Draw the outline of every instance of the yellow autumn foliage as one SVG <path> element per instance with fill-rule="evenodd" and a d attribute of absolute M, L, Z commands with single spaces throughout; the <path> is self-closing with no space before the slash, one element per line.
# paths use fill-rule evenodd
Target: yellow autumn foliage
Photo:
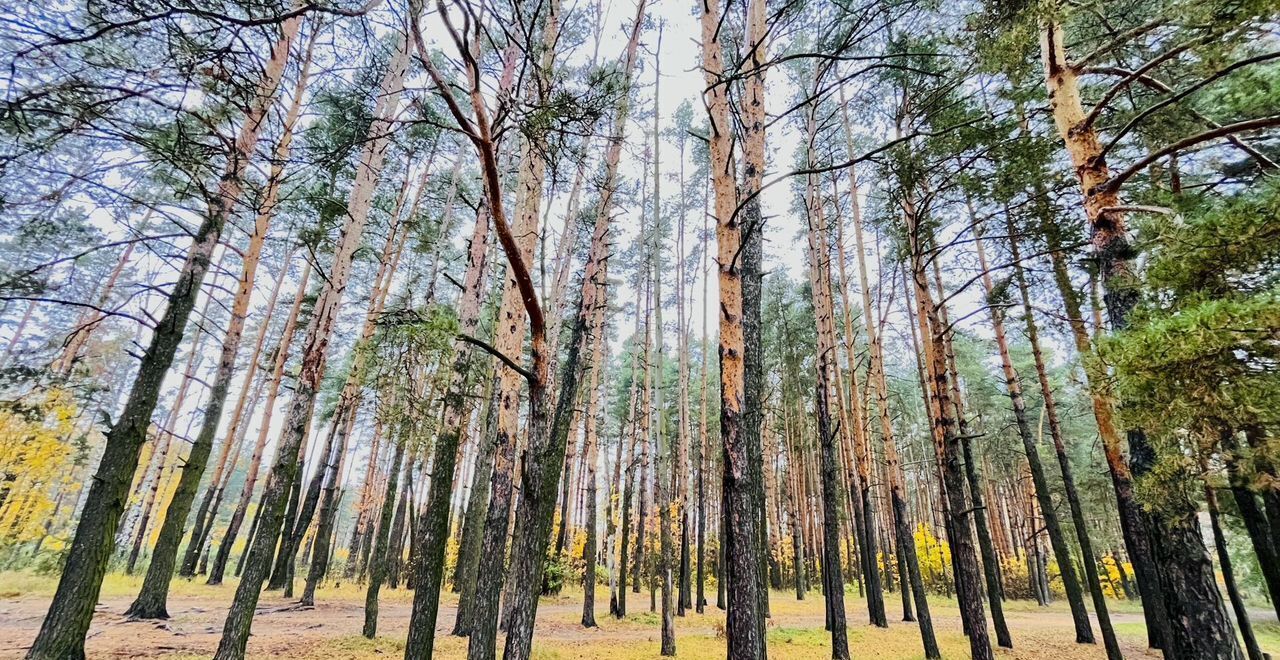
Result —
<path fill-rule="evenodd" d="M 78 410 L 73 398 L 64 389 L 48 389 L 25 400 L 0 407 L 0 543 L 9 544 L 33 541 L 46 534 L 46 525 L 53 516 L 58 492 L 72 486 L 75 426 Z M 70 498 L 73 494 L 64 492 L 65 497 Z"/>

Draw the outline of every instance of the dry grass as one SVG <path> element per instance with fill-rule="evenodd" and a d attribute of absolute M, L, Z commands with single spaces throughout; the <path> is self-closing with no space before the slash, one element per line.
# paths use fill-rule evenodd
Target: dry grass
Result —
<path fill-rule="evenodd" d="M 346 584 L 326 587 L 318 593 L 318 608 L 301 610 L 272 592 L 263 597 L 249 646 L 250 656 L 308 660 L 364 660 L 401 657 L 412 594 L 405 590 L 383 590 L 379 638 L 370 641 L 358 635 L 363 617 L 364 586 Z M 110 575 L 104 584 L 103 596 L 87 648 L 90 657 L 190 659 L 208 657 L 217 642 L 225 610 L 234 590 L 234 582 L 213 588 L 196 581 L 174 580 L 170 611 L 174 618 L 162 623 L 126 621 L 121 614 L 141 584 L 141 576 Z M 533 655 L 540 660 L 588 659 L 631 660 L 659 658 L 659 617 L 648 611 L 649 593 L 629 594 L 630 615 L 620 621 L 609 616 L 607 588 L 597 592 L 597 629 L 582 629 L 580 590 L 541 600 Z M 1099 645 L 1076 645 L 1065 602 L 1042 608 L 1015 600 L 1005 605 L 1016 648 L 996 653 L 1002 659 L 1082 660 L 1106 657 Z M 772 658 L 825 660 L 830 657 L 830 636 L 824 629 L 822 595 L 815 593 L 798 602 L 791 593 L 773 593 L 768 638 Z M 0 658 L 20 657 L 32 638 L 56 584 L 54 579 L 25 573 L 0 573 Z M 911 659 L 923 657 L 917 625 L 896 620 L 900 601 L 895 593 L 886 598 L 891 620 L 887 630 L 867 626 L 864 602 L 855 594 L 847 595 L 849 649 L 855 658 Z M 676 621 L 678 657 L 691 658 L 725 657 L 724 613 L 712 606 L 703 615 L 692 612 Z M 939 642 L 945 658 L 968 658 L 968 641 L 959 631 L 959 618 L 954 602 L 939 597 L 930 600 Z M 1112 609 L 1127 659 L 1158 658 L 1146 650 L 1142 617 L 1135 603 L 1115 602 Z M 456 595 L 443 593 L 434 657 L 448 660 L 466 657 L 466 640 L 448 635 L 455 615 Z M 1264 650 L 1280 654 L 1280 625 L 1268 622 L 1256 625 Z"/>

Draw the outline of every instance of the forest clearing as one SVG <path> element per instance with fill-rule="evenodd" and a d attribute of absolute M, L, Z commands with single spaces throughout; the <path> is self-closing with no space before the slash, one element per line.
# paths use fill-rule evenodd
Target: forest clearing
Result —
<path fill-rule="evenodd" d="M 325 589 L 316 608 L 299 608 L 294 601 L 266 596 L 248 648 L 251 656 L 296 659 L 358 660 L 366 658 L 393 657 L 403 652 L 403 637 L 408 624 L 410 599 L 405 591 L 389 592 L 384 606 L 385 628 L 374 641 L 359 635 L 363 614 L 363 593 L 351 587 Z M 104 604 L 88 637 L 87 655 L 100 658 L 206 658 L 217 645 L 221 611 L 232 589 L 191 584 L 176 592 L 171 602 L 174 618 L 164 622 L 130 621 L 123 613 L 139 581 L 116 578 L 104 585 Z M 582 658 L 629 660 L 660 657 L 656 616 L 645 607 L 621 621 L 605 621 L 595 630 L 583 631 L 579 623 L 581 593 L 567 591 L 556 598 L 546 598 L 540 608 L 533 657 L 543 660 Z M 1065 660 L 1106 657 L 1104 650 L 1075 644 L 1070 639 L 1072 621 L 1064 602 L 1044 609 L 1029 603 L 1010 603 L 1009 625 L 1017 643 L 1014 650 L 1000 652 L 1000 658 L 1054 658 Z M 830 637 L 823 631 L 821 598 L 795 602 L 794 594 L 775 593 L 774 617 L 767 632 L 779 658 L 830 658 Z M 10 578 L 7 583 L 33 590 L 19 597 L 12 592 L 0 593 L 0 658 L 21 657 L 21 650 L 37 628 L 53 586 L 52 581 Z M 850 629 L 850 655 L 863 658 L 920 658 L 913 624 L 894 621 L 888 630 L 866 625 Z M 724 654 L 723 613 L 714 608 L 705 614 L 690 613 L 678 632 L 678 643 L 693 657 L 716 657 Z M 1139 610 L 1126 608 L 1114 614 L 1122 645 L 1130 658 L 1158 658 L 1160 654 L 1145 650 L 1145 630 Z M 465 638 L 448 636 L 450 624 L 441 626 L 436 658 L 466 658 Z M 1259 625 L 1259 638 L 1266 652 L 1280 653 L 1280 627 L 1273 621 Z M 963 657 L 968 650 L 963 635 L 953 632 L 940 635 L 945 658 Z M 939 621 L 958 621 L 954 602 L 941 601 L 937 612 Z M 451 621 L 457 605 L 455 597 L 442 600 L 443 619 Z M 863 608 L 852 594 L 846 600 L 854 616 Z"/>
<path fill-rule="evenodd" d="M 1280 2 L 1253 0 L 75 0 L 11 3 L 0 23 L 0 656 L 41 660 L 124 657 L 541 659 L 677 657 L 1266 660 L 1280 649 Z"/>

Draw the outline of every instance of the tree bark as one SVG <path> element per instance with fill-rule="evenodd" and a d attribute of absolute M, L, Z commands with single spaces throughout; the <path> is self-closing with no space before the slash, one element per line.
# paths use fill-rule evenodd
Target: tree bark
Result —
<path fill-rule="evenodd" d="M 1056 399 L 1049 381 L 1047 368 L 1040 344 L 1038 326 L 1036 322 L 1013 219 L 1006 207 L 1005 214 L 1015 278 L 1017 282 L 1024 311 L 1027 336 L 1032 352 L 1050 430 L 1077 539 L 1081 549 L 1084 571 L 1107 654 L 1109 660 L 1121 660 L 1123 656 L 1112 625 L 1097 569 L 1097 562 L 1067 451 L 1057 409 Z"/>
<path fill-rule="evenodd" d="M 708 90 L 704 93 L 710 120 L 710 166 L 714 191 L 719 280 L 719 342 L 721 406 L 721 439 L 724 448 L 723 489 L 726 534 L 724 578 L 729 598 L 726 627 L 729 657 L 747 659 L 766 658 L 761 586 L 758 514 L 750 463 L 752 454 L 745 429 L 746 388 L 744 366 L 743 276 L 739 253 L 743 246 L 743 226 L 737 212 L 738 202 L 734 173 L 730 116 L 719 31 L 722 21 L 720 0 L 705 0 L 701 17 L 704 75 Z M 749 85 L 747 102 L 763 108 L 763 85 L 757 81 Z M 764 13 L 759 0 L 753 1 L 748 12 Z M 753 161 L 762 164 L 764 154 L 753 154 Z"/>
<path fill-rule="evenodd" d="M 106 436 L 104 452 L 84 506 L 55 594 L 27 658 L 59 660 L 84 657 L 84 638 L 93 616 L 130 484 L 163 381 L 171 365 L 226 222 L 239 199 L 244 176 L 280 81 L 292 40 L 301 23 L 301 15 L 282 24 L 282 37 L 275 43 L 266 68 L 225 165 L 219 184 L 192 242 L 165 311 L 154 330 L 123 411 Z"/>
<path fill-rule="evenodd" d="M 1073 561 L 1050 494 L 1044 468 L 1039 456 L 1039 451 L 1027 417 L 1020 376 L 1013 365 L 1006 337 L 1003 312 L 997 306 L 990 306 L 990 315 L 1006 384 L 1007 393 L 1011 401 L 1018 432 L 1024 448 L 1037 500 L 1059 569 L 1074 623 L 1077 643 L 1094 643 L 1093 635 Z M 994 295 L 994 286 L 983 247 L 980 226 L 975 225 L 975 245 L 982 270 L 982 282 L 989 298 Z"/>
<path fill-rule="evenodd" d="M 407 36 L 402 38 L 383 78 L 369 133 L 372 137 L 365 145 L 347 207 L 349 216 L 338 245 L 330 272 L 310 319 L 296 388 L 277 448 L 277 457 L 262 496 L 263 512 L 257 536 L 249 549 L 244 572 L 224 626 L 223 636 L 214 657 L 218 660 L 239 660 L 243 657 L 262 582 L 266 579 L 275 540 L 280 532 L 288 491 L 298 471 L 298 457 L 327 360 L 327 349 L 350 274 L 355 251 L 359 247 L 368 218 L 374 189 L 380 176 L 390 136 L 390 124 L 401 95 L 408 64 Z"/>
<path fill-rule="evenodd" d="M 399 481 L 399 475 L 403 467 L 405 458 L 405 443 L 410 439 L 401 437 L 396 443 L 395 452 L 391 461 L 383 504 L 378 524 L 369 583 L 367 587 L 362 635 L 369 639 L 374 639 L 377 631 L 378 603 L 379 593 L 387 572 L 388 556 L 388 546 L 390 542 L 390 531 Z"/>
<path fill-rule="evenodd" d="M 1130 241 L 1125 214 L 1115 209 L 1121 206 L 1117 186 L 1109 185 L 1111 174 L 1096 130 L 1083 111 L 1075 69 L 1068 62 L 1061 25 L 1049 21 L 1041 29 L 1041 48 L 1051 113 L 1074 167 L 1084 196 L 1084 209 L 1092 231 L 1091 240 L 1097 260 L 1107 315 L 1114 331 L 1123 331 L 1138 300 L 1137 277 L 1133 265 L 1137 252 Z M 1188 497 L 1175 497 L 1174 508 L 1146 513 L 1151 536 L 1162 541 L 1151 546 L 1159 575 L 1170 633 L 1165 649 L 1181 657 L 1243 658 L 1216 584 L 1196 520 L 1196 506 Z M 1155 466 L 1154 450 L 1140 428 L 1127 432 L 1134 476 L 1141 478 Z"/>

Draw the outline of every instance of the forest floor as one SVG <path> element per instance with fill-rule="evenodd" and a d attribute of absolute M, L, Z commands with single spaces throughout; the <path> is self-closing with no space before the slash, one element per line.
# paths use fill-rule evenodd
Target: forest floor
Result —
<path fill-rule="evenodd" d="M 273 591 L 263 595 L 248 646 L 250 658 L 353 660 L 402 657 L 412 594 L 404 589 L 382 591 L 378 637 L 372 641 L 362 637 L 364 590 L 354 585 L 319 590 L 316 608 L 299 608 Z M 233 580 L 217 588 L 176 579 L 169 609 L 172 618 L 163 622 L 131 622 L 123 616 L 141 580 L 112 574 L 106 581 L 86 647 L 88 658 L 207 658 L 216 646 L 235 585 Z M 533 653 L 540 660 L 583 658 L 626 660 L 659 657 L 659 617 L 648 611 L 649 594 L 628 594 L 630 615 L 619 622 L 608 615 L 608 587 L 597 590 L 597 629 L 582 629 L 580 591 L 541 600 Z M 1064 601 L 1042 608 L 1026 601 L 1007 602 L 1006 613 L 1015 649 L 998 651 L 997 658 L 1070 660 L 1106 657 L 1100 645 L 1075 645 L 1072 623 Z M 773 592 L 768 636 L 771 658 L 829 659 L 829 636 L 824 630 L 822 596 L 816 592 L 800 603 L 788 592 Z M 55 584 L 54 579 L 22 573 L 0 573 L 0 658 L 21 658 L 39 628 Z M 900 600 L 896 594 L 887 594 L 891 622 L 888 630 L 867 626 L 865 604 L 855 593 L 847 595 L 850 651 L 854 658 L 910 659 L 922 657 L 916 625 L 900 622 Z M 723 613 L 712 605 L 701 615 L 692 612 L 676 621 L 678 655 L 687 659 L 724 657 Z M 935 597 L 930 603 L 944 658 L 961 658 L 969 656 L 954 602 Z M 1116 602 L 1113 617 L 1127 659 L 1159 658 L 1145 648 L 1145 628 L 1135 603 Z M 456 595 L 444 594 L 439 618 L 436 658 L 465 658 L 465 639 L 449 636 L 456 612 Z M 1257 626 L 1263 650 L 1280 655 L 1280 625 L 1260 610 Z"/>

